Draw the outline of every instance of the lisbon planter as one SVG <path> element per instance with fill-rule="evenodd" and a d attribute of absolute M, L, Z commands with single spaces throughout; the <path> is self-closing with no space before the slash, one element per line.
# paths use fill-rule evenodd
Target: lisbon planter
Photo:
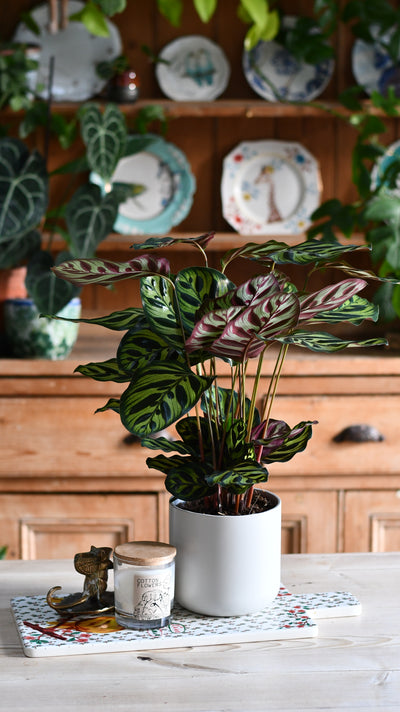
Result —
<path fill-rule="evenodd" d="M 60 360 L 67 357 L 75 343 L 78 333 L 79 324 L 40 317 L 38 310 L 31 299 L 9 299 L 4 304 L 4 312 L 5 330 L 8 344 L 14 356 L 25 358 L 45 358 L 51 360 Z M 81 302 L 79 298 L 74 298 L 56 315 L 61 317 L 75 319 L 80 317 L 81 309 Z"/>
<path fill-rule="evenodd" d="M 269 510 L 247 515 L 226 515 L 204 514 L 188 510 L 182 500 L 171 498 L 170 503 L 170 543 L 177 548 L 175 598 L 184 607 L 194 612 L 214 616 L 237 616 L 262 610 L 272 602 L 278 593 L 280 584 L 281 535 L 281 501 L 274 493 L 268 493 L 271 504 Z"/>

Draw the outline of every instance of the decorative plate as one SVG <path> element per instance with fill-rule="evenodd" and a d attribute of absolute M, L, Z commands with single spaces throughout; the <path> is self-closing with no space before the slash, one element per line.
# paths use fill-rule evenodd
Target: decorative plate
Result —
<path fill-rule="evenodd" d="M 320 95 L 326 87 L 332 76 L 335 64 L 333 59 L 325 60 L 315 65 L 296 60 L 282 45 L 275 41 L 261 41 L 250 51 L 244 50 L 242 60 L 244 73 L 247 81 L 254 91 L 266 100 L 273 102 L 283 99 L 290 101 L 309 101 Z M 283 20 L 283 27 L 293 27 L 297 17 L 287 16 Z"/>
<path fill-rule="evenodd" d="M 373 91 L 378 91 L 385 96 L 390 85 L 393 88 L 396 96 L 400 98 L 400 69 L 398 65 L 394 63 L 382 45 L 377 41 L 373 43 L 368 43 L 358 38 L 354 44 L 352 50 L 352 71 L 358 85 L 362 86 L 367 94 L 371 95 Z M 384 42 L 388 39 L 388 35 L 383 35 Z M 370 31 L 374 36 L 374 27 Z"/>
<path fill-rule="evenodd" d="M 106 20 L 110 33 L 108 37 L 100 37 L 90 34 L 83 24 L 79 22 L 70 22 L 66 29 L 61 30 L 55 34 L 51 34 L 48 30 L 49 16 L 49 3 L 37 6 L 31 13 L 40 30 L 39 37 L 29 30 L 23 22 L 19 24 L 13 39 L 17 42 L 41 45 L 38 71 L 32 75 L 30 90 L 35 91 L 36 83 L 44 87 L 37 93 L 43 98 L 48 98 L 48 90 L 50 59 L 53 55 L 55 59 L 52 93 L 54 101 L 84 101 L 101 91 L 106 82 L 96 75 L 96 64 L 103 60 L 111 60 L 121 54 L 122 46 L 119 32 L 115 25 Z M 79 11 L 83 8 L 83 3 L 77 0 L 69 0 L 68 9 L 69 16 Z"/>
<path fill-rule="evenodd" d="M 118 216 L 114 226 L 115 231 L 124 234 L 163 234 L 182 221 L 187 215 L 191 207 L 196 184 L 186 157 L 176 146 L 155 135 L 147 134 L 153 138 L 153 142 L 148 149 L 122 158 L 119 162 L 110 182 L 141 185 L 141 191 L 121 203 Z M 99 185 L 103 190 L 107 189 L 101 178 L 95 174 L 91 174 L 91 181 Z"/>
<path fill-rule="evenodd" d="M 400 139 L 387 147 L 387 149 L 384 154 L 374 166 L 371 175 L 371 186 L 373 189 L 378 188 L 385 184 L 384 174 L 395 162 L 400 169 Z M 400 174 L 396 178 L 396 187 L 390 192 L 400 198 Z"/>
<path fill-rule="evenodd" d="M 293 234 L 302 232 L 310 225 L 310 215 L 319 206 L 321 186 L 318 164 L 314 157 L 299 143 L 270 140 L 242 142 L 224 159 L 221 189 L 223 214 L 228 223 L 241 234 Z"/>
<path fill-rule="evenodd" d="M 224 92 L 228 84 L 230 73 L 230 66 L 224 53 L 219 46 L 206 37 L 195 35 L 179 38 L 165 46 L 160 53 L 160 57 L 163 61 L 156 64 L 156 78 L 163 93 L 170 98 L 179 101 L 212 101 Z"/>

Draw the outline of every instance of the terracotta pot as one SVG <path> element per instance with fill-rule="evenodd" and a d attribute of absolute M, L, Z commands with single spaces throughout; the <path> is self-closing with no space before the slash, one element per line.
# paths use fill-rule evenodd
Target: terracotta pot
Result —
<path fill-rule="evenodd" d="M 278 594 L 280 583 L 281 534 L 281 501 L 275 494 L 268 493 L 273 502 L 272 508 L 264 512 L 239 516 L 222 516 L 198 513 L 180 507 L 181 500 L 172 498 L 170 502 L 170 543 L 177 548 L 175 598 L 182 606 L 197 613 L 215 616 L 234 616 L 257 612 L 268 606 Z"/>
<path fill-rule="evenodd" d="M 6 299 L 21 298 L 27 298 L 27 291 L 25 285 L 25 280 L 27 269 L 26 267 L 19 267 L 17 268 L 0 270 L 0 325 L 2 328 L 4 321 L 4 303 Z"/>

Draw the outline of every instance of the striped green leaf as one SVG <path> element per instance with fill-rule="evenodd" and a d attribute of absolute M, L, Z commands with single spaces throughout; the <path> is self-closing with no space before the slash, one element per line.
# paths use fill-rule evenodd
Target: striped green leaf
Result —
<path fill-rule="evenodd" d="M 210 232 L 201 235 L 198 237 L 191 237 L 187 238 L 163 236 L 164 237 L 151 237 L 141 243 L 135 243 L 130 246 L 134 249 L 139 250 L 157 249 L 179 243 L 182 243 L 190 245 L 199 245 L 204 249 L 207 245 L 215 236 L 215 232 Z"/>
<path fill-rule="evenodd" d="M 169 274 L 169 262 L 164 258 L 154 258 L 148 255 L 143 255 L 126 262 L 119 262 L 97 258 L 77 259 L 65 261 L 53 269 L 56 276 L 79 286 L 83 286 L 91 284 L 97 284 L 110 285 L 117 281 L 123 280 L 129 278 L 141 278 L 153 274 L 161 274 L 165 275 Z"/>
<path fill-rule="evenodd" d="M 344 340 L 326 332 L 311 332 L 304 330 L 297 330 L 290 335 L 276 338 L 282 343 L 291 344 L 296 346 L 303 347 L 315 352 L 323 352 L 330 353 L 338 351 L 348 347 L 371 347 L 387 345 L 387 340 L 383 338 L 375 338 L 355 341 L 353 340 Z"/>
<path fill-rule="evenodd" d="M 354 295 L 340 306 L 328 311 L 319 312 L 315 317 L 309 320 L 309 323 L 328 323 L 332 324 L 344 322 L 349 322 L 355 325 L 359 325 L 364 319 L 369 319 L 376 322 L 379 316 L 379 306 L 368 301 L 367 299 Z"/>
<path fill-rule="evenodd" d="M 122 370 L 116 358 L 112 358 L 102 362 L 94 362 L 79 366 L 74 370 L 85 376 L 101 382 L 112 381 L 118 383 L 122 383 L 130 381 L 130 376 L 126 372 Z"/>
<path fill-rule="evenodd" d="M 326 263 L 330 262 L 343 254 L 358 251 L 364 251 L 371 248 L 367 245 L 344 245 L 329 243 L 325 243 L 315 240 L 310 240 L 292 247 L 288 247 L 269 253 L 267 258 L 277 264 L 289 264 L 302 265 L 314 263 Z"/>
<path fill-rule="evenodd" d="M 213 495 L 217 489 L 217 485 L 209 485 L 206 479 L 210 471 L 210 467 L 206 464 L 198 461 L 189 460 L 186 458 L 182 458 L 183 461 L 180 466 L 170 470 L 165 480 L 166 489 L 174 496 L 185 501 L 190 501 Z"/>
<path fill-rule="evenodd" d="M 85 323 L 99 325 L 109 329 L 117 331 L 128 330 L 133 327 L 137 320 L 143 319 L 143 310 L 138 308 L 131 307 L 120 311 L 116 311 L 104 316 L 93 318 L 79 318 L 75 319 L 56 316 L 52 316 L 51 318 L 77 323 Z"/>
<path fill-rule="evenodd" d="M 168 361 L 173 358 L 177 360 L 178 356 L 177 351 L 165 342 L 163 338 L 146 326 L 142 320 L 137 320 L 137 326 L 129 330 L 121 340 L 117 352 L 117 359 L 121 369 L 126 372 L 132 373 L 133 370 L 139 369 L 153 362 Z"/>
<path fill-rule="evenodd" d="M 306 447 L 309 440 L 312 436 L 312 426 L 318 421 L 303 421 L 299 423 L 292 429 L 281 421 L 287 428 L 286 433 L 282 427 L 283 438 L 279 442 L 279 435 L 276 439 L 267 437 L 265 441 L 261 440 L 257 443 L 263 446 L 261 457 L 261 461 L 265 463 L 280 462 L 287 462 L 297 453 L 303 451 Z"/>
<path fill-rule="evenodd" d="M 103 241 L 112 230 L 115 221 L 118 213 L 119 202 L 113 192 L 107 194 L 103 196 L 99 187 L 93 184 L 88 184 L 80 187 L 73 195 L 66 208 L 66 219 L 70 240 L 70 251 L 73 256 L 82 258 L 94 256 L 99 243 Z"/>
<path fill-rule="evenodd" d="M 167 280 L 159 275 L 152 275 L 141 280 L 141 296 L 143 308 L 150 328 L 161 335 L 166 342 L 173 345 L 178 348 L 184 349 L 182 332 L 174 304 L 174 288 L 170 280 Z"/>
<path fill-rule="evenodd" d="M 141 438 L 141 445 L 150 449 L 157 450 L 161 450 L 164 452 L 176 452 L 182 455 L 198 456 L 198 452 L 180 440 L 170 440 L 164 437 Z"/>
<path fill-rule="evenodd" d="M 95 103 L 86 104 L 81 120 L 81 134 L 87 150 L 87 159 L 91 170 L 98 174 L 105 181 L 109 181 L 124 151 L 127 135 L 127 129 L 124 115 L 115 104 L 107 104 L 103 113 Z"/>
<path fill-rule="evenodd" d="M 176 297 L 178 304 L 183 325 L 186 331 L 190 333 L 195 325 L 196 319 L 196 314 L 206 299 L 214 299 L 224 294 L 234 287 L 231 281 L 224 275 L 215 269 L 204 267 L 191 267 L 181 270 L 178 274 L 175 281 Z"/>
<path fill-rule="evenodd" d="M 136 371 L 130 384 L 121 396 L 120 403 L 120 412 L 122 423 L 131 433 L 141 437 L 163 430 L 187 413 L 199 399 L 204 391 L 212 384 L 213 379 L 198 376 L 182 364 L 170 361 L 170 363 L 157 362 L 146 366 Z"/>
<path fill-rule="evenodd" d="M 108 410 L 111 410 L 119 414 L 120 412 L 120 400 L 116 398 L 112 398 L 108 400 L 108 401 L 103 407 L 96 409 L 95 413 L 104 412 Z"/>
<path fill-rule="evenodd" d="M 256 461 L 249 460 L 238 464 L 231 468 L 220 472 L 214 472 L 205 478 L 209 486 L 214 486 L 218 485 L 226 489 L 235 494 L 243 494 L 252 486 L 259 483 L 268 481 L 268 470 Z"/>

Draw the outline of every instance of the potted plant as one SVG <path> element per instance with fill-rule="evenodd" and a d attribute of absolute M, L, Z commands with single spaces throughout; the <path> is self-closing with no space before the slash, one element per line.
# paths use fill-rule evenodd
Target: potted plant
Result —
<path fill-rule="evenodd" d="M 318 352 L 335 352 L 349 346 L 374 346 L 386 343 L 384 339 L 346 340 L 314 327 L 347 322 L 357 325 L 365 319 L 377 320 L 378 309 L 358 294 L 366 286 L 365 276 L 374 277 L 372 273 L 357 274 L 357 270 L 339 259 L 345 254 L 365 248 L 353 245 L 343 246 L 310 241 L 291 247 L 271 239 L 263 244 L 251 243 L 224 255 L 220 271 L 208 267 L 206 249 L 213 233 L 196 238 L 153 237 L 134 247 L 146 252 L 126 262 L 113 262 L 97 259 L 68 261 L 53 269 L 56 274 L 74 285 L 101 284 L 107 286 L 125 278 L 140 278 L 142 308 L 130 308 L 95 319 L 80 319 L 124 332 L 116 356 L 106 361 L 79 366 L 77 372 L 97 380 L 126 384 L 120 398 L 111 398 L 99 411 L 112 410 L 118 413 L 124 426 L 148 448 L 163 451 L 147 459 L 148 466 L 166 474 L 165 486 L 171 494 L 171 541 L 177 548 L 176 598 L 186 608 L 212 615 L 237 615 L 263 608 L 276 596 L 280 579 L 280 501 L 275 495 L 256 488 L 268 480 L 267 464 L 287 461 L 305 448 L 311 436 L 313 423 L 307 420 L 291 426 L 272 415 L 272 407 L 287 350 L 291 344 Z M 328 266 L 348 272 L 352 276 L 313 292 L 298 289 L 280 270 L 282 265 L 307 266 L 309 275 Z M 189 243 L 204 255 L 205 266 L 184 268 L 174 275 L 166 258 L 151 255 L 149 251 L 179 242 Z M 260 273 L 237 287 L 227 276 L 231 262 L 239 257 L 257 261 Z M 263 408 L 259 408 L 259 387 L 264 355 L 271 349 L 278 349 Z M 219 385 L 219 362 L 229 374 L 228 384 Z M 254 379 L 249 378 L 248 363 L 251 358 L 259 362 Z M 174 424 L 178 438 L 159 433 Z M 263 519 L 267 521 L 266 530 L 258 529 Z"/>

